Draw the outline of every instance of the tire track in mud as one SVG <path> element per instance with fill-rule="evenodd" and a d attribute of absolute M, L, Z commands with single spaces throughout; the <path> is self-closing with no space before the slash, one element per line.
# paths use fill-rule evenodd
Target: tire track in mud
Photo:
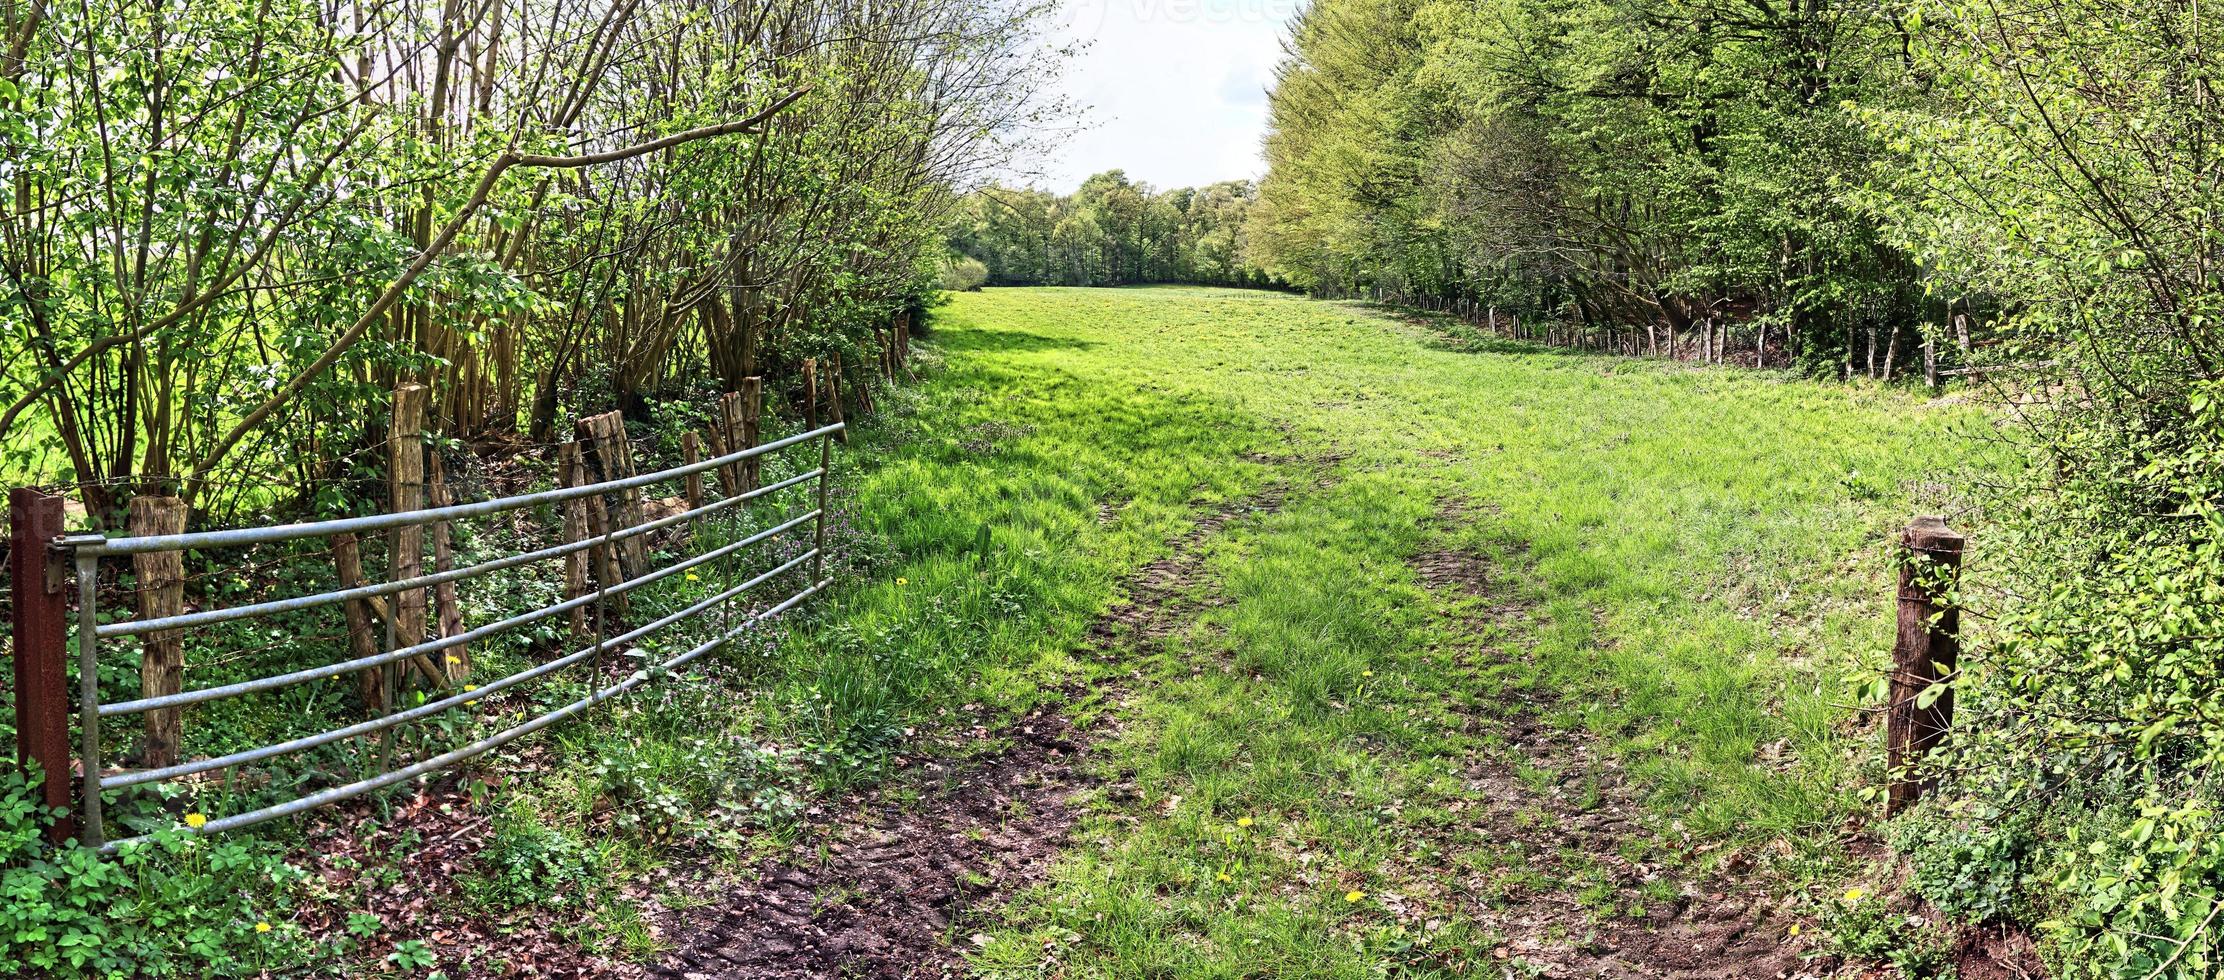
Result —
<path fill-rule="evenodd" d="M 1506 744 L 1465 761 L 1461 799 L 1451 804 L 1492 856 L 1458 864 L 1459 909 L 1503 938 L 1491 955 L 1505 965 L 1507 976 L 1636 980 L 1726 980 L 1730 978 L 1814 978 L 1834 975 L 1835 957 L 1812 960 L 1793 923 L 1763 887 L 1740 876 L 1752 863 L 1742 856 L 1726 861 L 1727 870 L 1694 880 L 1644 859 L 1667 846 L 1644 822 L 1639 790 L 1583 733 L 1558 730 L 1544 720 L 1554 700 L 1549 692 L 1511 687 L 1481 694 L 1462 714 L 1469 734 L 1496 732 Z M 1468 551 L 1439 549 L 1411 561 L 1420 579 L 1432 592 L 1469 602 L 1445 624 L 1448 635 L 1486 638 L 1462 657 L 1478 679 L 1490 676 L 1489 667 L 1524 655 L 1511 648 L 1534 609 L 1510 598 L 1489 560 Z M 1468 517 L 1455 501 L 1446 503 L 1438 523 L 1454 527 Z M 1473 844 L 1445 842 L 1449 853 L 1477 851 Z M 1492 624 L 1504 627 L 1502 636 L 1488 636 Z"/>
<path fill-rule="evenodd" d="M 734 883 L 710 906 L 676 914 L 663 930 L 676 947 L 653 972 L 660 977 L 705 980 L 712 978 L 926 978 L 963 976 L 966 966 L 952 934 L 969 910 L 994 907 L 1043 877 L 1066 843 L 1082 809 L 1072 797 L 1095 784 L 1082 759 L 1093 744 L 1116 731 L 1116 720 L 1077 726 L 1061 710 L 1084 693 L 1076 689 L 1016 720 L 974 728 L 974 737 L 1000 743 L 993 752 L 960 761 L 913 760 L 893 783 L 917 792 L 910 805 L 865 804 L 845 820 L 829 817 L 815 822 L 786 857 L 763 861 L 752 879 Z M 1123 584 L 1125 597 L 1089 626 L 1086 643 L 1096 656 L 1115 661 L 1180 629 L 1195 609 L 1190 595 L 1203 578 L 1206 541 L 1232 523 L 1279 511 L 1292 494 L 1289 483 L 1277 482 L 1213 510 L 1171 542 L 1168 554 L 1137 569 Z M 1286 458 L 1258 458 L 1253 462 L 1297 462 Z"/>

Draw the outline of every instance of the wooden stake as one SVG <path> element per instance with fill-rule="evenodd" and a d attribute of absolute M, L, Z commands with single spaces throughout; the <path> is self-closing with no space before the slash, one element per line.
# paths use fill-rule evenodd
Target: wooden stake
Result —
<path fill-rule="evenodd" d="M 693 510 L 702 506 L 704 491 L 704 482 L 701 474 L 697 472 L 685 476 L 684 487 L 685 499 L 688 510 Z M 687 466 L 692 466 L 702 461 L 700 440 L 697 434 L 691 431 L 683 433 L 681 439 L 684 461 Z"/>
<path fill-rule="evenodd" d="M 841 423 L 845 422 L 845 412 L 841 392 L 841 373 L 842 359 L 839 353 L 831 354 L 827 370 L 828 404 L 831 414 L 831 423 Z M 838 441 L 845 445 L 848 441 L 848 432 L 846 427 L 835 434 Z"/>
<path fill-rule="evenodd" d="M 358 539 L 350 532 L 332 536 L 335 565 L 342 588 L 352 589 L 367 584 L 360 560 Z M 351 655 L 370 656 L 378 652 L 379 646 L 371 631 L 376 624 L 390 623 L 394 614 L 383 597 L 374 596 L 347 603 L 358 608 L 364 615 L 362 635 L 364 645 L 358 653 L 351 638 Z M 383 668 L 367 668 L 359 673 L 362 694 L 366 704 L 380 711 L 386 710 L 382 675 Z M 443 673 L 430 655 L 420 654 L 401 664 L 401 669 L 413 670 L 431 684 L 443 684 Z M 349 621 L 353 632 L 354 618 L 351 614 Z"/>
<path fill-rule="evenodd" d="M 718 426 L 723 430 L 721 434 L 724 444 L 717 452 L 720 457 L 746 448 L 747 444 L 742 443 L 742 393 L 729 391 L 721 396 L 718 405 Z M 745 491 L 741 463 L 732 463 L 721 467 L 721 488 L 724 495 L 731 496 Z"/>
<path fill-rule="evenodd" d="M 443 582 L 435 588 L 439 634 L 441 638 L 454 637 L 464 632 L 464 621 L 456 582 Z M 435 574 L 453 570 L 450 524 L 444 521 L 431 526 Z M 429 455 L 430 505 L 435 508 L 450 506 L 452 499 L 445 481 L 444 465 L 437 452 Z M 459 644 L 444 651 L 443 661 L 447 678 L 452 683 L 460 683 L 469 677 L 471 666 L 468 644 Z"/>
<path fill-rule="evenodd" d="M 141 620 L 169 616 L 183 612 L 184 576 L 182 554 L 173 550 L 135 554 L 132 561 L 136 579 L 136 613 Z M 181 630 L 168 630 L 146 635 L 142 643 L 141 697 L 154 697 L 178 693 L 182 688 L 183 655 Z M 188 510 L 182 498 L 142 495 L 131 499 L 128 515 L 130 533 L 135 536 L 169 535 L 183 533 Z M 183 726 L 180 708 L 161 708 L 146 712 L 141 764 L 149 769 L 175 764 Z"/>
<path fill-rule="evenodd" d="M 706 431 L 706 437 L 709 447 L 711 458 L 722 458 L 730 452 L 722 432 L 724 428 L 722 420 L 714 418 Z M 729 481 L 726 472 L 731 467 L 721 467 L 713 471 L 719 473 L 721 497 L 730 496 L 734 491 L 734 483 Z"/>
<path fill-rule="evenodd" d="M 814 430 L 820 427 L 820 413 L 818 401 L 818 361 L 814 358 L 804 358 L 803 363 L 803 372 L 805 385 L 804 412 L 807 430 Z"/>
<path fill-rule="evenodd" d="M 423 422 L 430 391 L 422 385 L 406 385 L 394 391 L 389 438 L 390 511 L 401 514 L 425 509 Z M 393 605 L 396 640 L 400 647 L 414 646 L 426 640 L 427 595 L 421 587 L 396 593 Z M 424 527 L 415 524 L 395 530 L 389 572 L 394 582 L 422 575 Z M 443 675 L 438 670 L 427 676 L 428 682 L 438 682 Z"/>
<path fill-rule="evenodd" d="M 1946 686 L 1924 705 L 1926 690 L 1953 679 L 1958 664 L 1958 609 L 1951 600 L 1964 552 L 1964 538 L 1949 529 L 1941 516 L 1916 518 L 1904 531 L 1897 590 L 1898 624 L 1887 717 L 1888 763 L 1887 818 L 1904 811 L 1935 783 L 1935 776 L 1922 771 L 1925 757 L 1943 741 L 1951 726 L 1954 703 L 1952 686 Z"/>
<path fill-rule="evenodd" d="M 566 554 L 564 559 L 565 597 L 567 601 L 585 596 L 588 592 L 587 574 L 590 552 L 594 557 L 599 568 L 609 560 L 598 543 L 586 551 L 576 551 Z M 567 545 L 588 540 L 589 531 L 588 500 L 574 499 L 563 503 L 563 540 Z M 560 445 L 558 454 L 559 484 L 567 488 L 585 485 L 584 466 L 579 445 L 575 440 Z M 570 610 L 570 625 L 575 638 L 584 638 L 587 634 L 586 610 L 583 605 Z"/>
<path fill-rule="evenodd" d="M 593 483 L 631 478 L 636 473 L 622 414 L 615 411 L 580 420 L 577 427 L 578 435 L 593 470 Z M 613 531 L 639 526 L 645 519 L 644 496 L 639 487 L 619 493 L 617 507 L 613 511 L 605 504 L 605 514 L 614 524 Z M 626 575 L 639 575 L 646 567 L 646 536 L 635 535 L 620 543 L 617 556 Z"/>
<path fill-rule="evenodd" d="M 762 400 L 762 378 L 753 376 L 743 379 L 741 398 L 741 421 L 740 438 L 733 451 L 753 448 L 761 444 Z M 761 485 L 761 457 L 751 457 L 742 461 L 742 492 L 752 491 Z"/>
<path fill-rule="evenodd" d="M 343 602 L 348 631 L 349 659 L 361 659 L 374 656 L 379 652 L 378 638 L 374 634 L 375 626 L 371 600 L 354 599 Z M 344 589 L 358 588 L 364 584 L 357 536 L 350 531 L 332 535 L 330 546 L 339 585 Z M 374 668 L 357 671 L 358 694 L 371 715 L 382 715 L 387 709 L 379 670 Z"/>

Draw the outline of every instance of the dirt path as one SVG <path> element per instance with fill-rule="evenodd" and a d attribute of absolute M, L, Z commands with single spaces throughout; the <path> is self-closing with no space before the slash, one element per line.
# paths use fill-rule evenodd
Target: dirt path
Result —
<path fill-rule="evenodd" d="M 1083 756 L 1116 722 L 1076 728 L 1055 701 L 1018 720 L 970 733 L 1001 745 L 993 752 L 955 763 L 915 760 L 891 785 L 917 794 L 909 805 L 876 800 L 813 825 L 791 854 L 817 856 L 769 860 L 710 906 L 680 914 L 663 929 L 677 947 L 654 972 L 674 978 L 918 978 L 959 976 L 965 971 L 956 930 L 969 910 L 995 906 L 1042 877 L 1065 843 L 1079 815 L 1071 796 L 1092 783 Z M 1202 569 L 1205 542 L 1233 521 L 1280 508 L 1287 488 L 1277 484 L 1211 512 L 1171 543 L 1169 554 L 1140 568 L 1124 584 L 1126 599 L 1107 611 L 1088 631 L 1093 656 L 1120 660 L 1126 651 L 1164 636 L 1184 622 Z"/>
<path fill-rule="evenodd" d="M 1464 717 L 1469 733 L 1495 732 L 1503 748 L 1479 754 L 1466 765 L 1462 806 L 1485 854 L 1467 866 L 1454 891 L 1467 897 L 1464 910 L 1504 938 L 1492 955 L 1506 964 L 1509 976 L 1553 978 L 1790 978 L 1832 976 L 1833 959 L 1805 960 L 1806 942 L 1759 883 L 1740 878 L 1734 871 L 1752 862 L 1733 857 L 1725 863 L 1733 872 L 1687 881 L 1645 859 L 1676 846 L 1645 825 L 1638 793 L 1613 760 L 1595 751 L 1586 737 L 1547 726 L 1548 693 L 1510 688 L 1480 697 Z M 1415 559 L 1415 571 L 1432 591 L 1466 601 L 1445 626 L 1451 635 L 1496 637 L 1496 643 L 1478 643 L 1466 658 L 1482 678 L 1492 662 L 1523 656 L 1517 644 L 1532 610 L 1511 599 L 1486 558 L 1445 549 Z M 1447 522 L 1463 519 L 1455 507 L 1444 514 Z"/>

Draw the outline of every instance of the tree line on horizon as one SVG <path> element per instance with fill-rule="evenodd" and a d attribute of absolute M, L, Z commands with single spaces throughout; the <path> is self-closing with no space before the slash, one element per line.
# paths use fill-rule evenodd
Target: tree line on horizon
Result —
<path fill-rule="evenodd" d="M 1147 283 L 1169 283 L 1274 288 L 1281 284 L 1248 261 L 1247 218 L 1256 198 L 1255 185 L 1243 179 L 1161 191 L 1113 169 L 1087 178 L 1072 195 L 993 184 L 970 192 L 958 203 L 945 233 L 955 262 L 976 261 L 982 268 L 968 280 L 961 274 L 955 286 L 993 285 L 1114 286 Z"/>

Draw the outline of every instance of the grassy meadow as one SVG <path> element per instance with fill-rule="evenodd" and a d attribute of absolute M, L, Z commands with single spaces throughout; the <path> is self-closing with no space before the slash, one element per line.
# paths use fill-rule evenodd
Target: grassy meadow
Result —
<path fill-rule="evenodd" d="M 1805 382 L 1783 374 L 1653 363 L 1504 344 L 1355 307 L 1254 291 L 1000 289 L 954 296 L 929 343 L 945 362 L 909 395 L 909 433 L 893 433 L 860 484 L 861 524 L 888 534 L 899 563 L 835 617 L 864 630 L 908 630 L 927 608 L 982 612 L 986 588 L 1024 609 L 965 651 L 942 642 L 932 674 L 1021 706 L 1059 683 L 1118 693 L 1119 734 L 1105 751 L 1103 776 L 1134 793 L 1101 795 L 1055 874 L 976 938 L 976 964 L 992 975 L 1029 976 L 1055 963 L 1081 976 L 1364 975 L 1422 945 L 1487 954 L 1494 942 L 1375 902 L 1388 893 L 1402 906 L 1451 901 L 1434 867 L 1491 860 L 1491 843 L 1459 829 L 1461 759 L 1504 737 L 1458 722 L 1461 708 L 1541 691 L 1551 725 L 1587 736 L 1616 756 L 1666 836 L 1782 845 L 1761 851 L 1787 887 L 1841 882 L 1854 871 L 1833 841 L 1878 775 L 1874 729 L 1858 723 L 1854 689 L 1883 667 L 1890 634 L 1889 538 L 1912 512 L 1960 513 L 1941 490 L 1988 466 L 1955 430 L 1985 424 L 1978 412 L 1900 391 Z M 1199 515 L 1277 482 L 1292 488 L 1286 503 L 1207 540 L 1202 602 L 1188 627 L 1123 659 L 1073 655 L 1122 574 L 1154 558 Z M 1445 631 L 1459 601 L 1421 588 L 1410 560 L 1445 547 L 1485 556 L 1505 597 L 1528 612 L 1473 639 Z M 916 697 L 873 666 L 838 658 L 796 668 L 835 694 L 829 724 Z M 982 527 L 994 538 L 992 572 L 970 558 Z M 1501 652 L 1479 664 L 1456 653 L 1479 642 Z"/>
<path fill-rule="evenodd" d="M 231 839 L 258 856 L 224 902 L 194 897 L 189 922 L 271 922 L 205 954 L 215 973 L 290 964 L 353 975 L 502 972 L 541 948 L 468 940 L 473 923 L 538 921 L 553 943 L 651 962 L 674 944 L 653 919 L 714 900 L 701 883 L 821 849 L 810 814 L 906 806 L 905 759 L 984 756 L 1000 746 L 993 717 L 1055 710 L 1094 731 L 1076 832 L 1042 878 L 1004 902 L 966 912 L 947 939 L 988 977 L 1473 975 L 1520 962 L 1490 912 L 1563 892 L 1589 927 L 1640 919 L 1733 854 L 1758 855 L 1759 874 L 1809 920 L 1862 871 L 1839 841 L 1878 776 L 1878 737 L 1853 704 L 1887 659 L 1891 533 L 1913 512 L 1960 512 L 1941 491 L 1992 467 L 1956 429 L 1985 424 L 1976 410 L 1895 390 L 1807 382 L 1781 374 L 1589 356 L 1468 336 L 1457 326 L 1274 293 L 1197 288 L 1040 289 L 954 294 L 918 347 L 917 380 L 891 388 L 839 454 L 832 537 L 840 581 L 827 600 L 670 683 L 474 764 L 439 805 L 376 803 L 359 833 L 283 821 Z M 583 677 L 489 697 L 475 720 L 411 731 L 429 747 L 581 695 Z M 310 686 L 258 714 L 190 716 L 194 739 L 270 734 L 328 712 Z M 1515 757 L 1518 786 L 1589 802 L 1523 811 L 1512 825 L 1477 818 L 1501 791 L 1477 781 L 1476 759 Z M 100 896 L 136 948 L 162 949 L 174 898 L 116 884 Z M 1153 587 L 1159 628 L 1107 638 L 1098 624 L 1134 596 L 1129 582 L 1179 552 L 1181 573 Z M 1554 825 L 1617 792 L 1642 813 L 1643 832 L 1579 840 Z M 476 620 L 546 601 L 550 581 L 525 573 L 464 596 Z M 243 809 L 229 782 L 193 786 L 145 820 Z M 471 855 L 425 896 L 420 841 L 461 841 Z M 720 584 L 690 575 L 639 597 L 644 616 L 696 601 Z M 206 890 L 197 850 L 173 839 L 174 887 Z M 1617 885 L 1602 848 L 1663 872 L 1637 889 Z M 1470 572 L 1462 588 L 1425 584 L 1421 565 L 1445 555 Z M 518 547 L 490 530 L 458 542 L 465 562 Z M 206 674 L 239 639 L 210 634 L 188 656 Z M 486 645 L 490 669 L 533 651 Z M 642 439 L 649 466 L 677 439 Z M 335 651 L 278 651 L 325 663 Z"/>

